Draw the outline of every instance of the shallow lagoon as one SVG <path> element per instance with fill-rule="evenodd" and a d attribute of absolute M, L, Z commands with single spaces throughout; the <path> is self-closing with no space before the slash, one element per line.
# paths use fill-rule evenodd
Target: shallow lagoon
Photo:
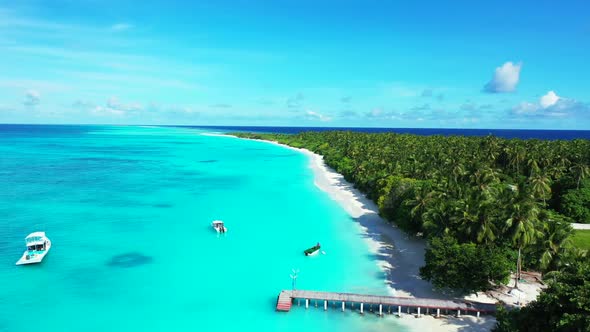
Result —
<path fill-rule="evenodd" d="M 382 275 L 368 249 L 357 224 L 324 193 L 315 187 L 307 156 L 267 143 L 201 135 L 202 130 L 175 128 L 74 126 L 43 126 L 4 130 L 0 127 L 0 277 L 0 331 L 25 331 L 33 325 L 48 331 L 192 330 L 247 331 L 377 331 L 385 328 L 399 330 L 394 322 L 347 311 L 295 308 L 289 313 L 277 313 L 274 309 L 279 290 L 291 288 L 291 268 L 299 269 L 296 288 L 383 294 L 387 292 Z M 41 265 L 20 267 L 14 265 L 24 249 L 23 238 L 34 230 L 45 230 L 54 247 Z M 210 226 L 212 219 L 224 219 L 229 230 L 225 236 L 218 236 Z M 306 258 L 302 251 L 320 241 L 325 254 Z"/>

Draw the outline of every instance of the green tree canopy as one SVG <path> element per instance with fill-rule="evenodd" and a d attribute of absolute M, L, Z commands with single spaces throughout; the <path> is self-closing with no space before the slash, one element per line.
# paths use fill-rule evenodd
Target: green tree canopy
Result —
<path fill-rule="evenodd" d="M 458 289 L 466 293 L 470 293 L 491 288 L 491 283 L 507 282 L 513 264 L 510 260 L 506 251 L 499 248 L 487 246 L 478 246 L 473 243 L 466 243 L 460 244 L 452 237 L 446 236 L 441 238 L 432 238 L 426 251 L 425 258 L 425 266 L 420 269 L 420 275 L 425 279 L 431 281 L 434 286 L 441 289 Z"/>
<path fill-rule="evenodd" d="M 585 180 L 583 185 L 578 189 L 571 189 L 566 192 L 563 196 L 561 205 L 563 213 L 571 218 L 575 221 L 581 223 L 590 223 L 590 181 Z"/>

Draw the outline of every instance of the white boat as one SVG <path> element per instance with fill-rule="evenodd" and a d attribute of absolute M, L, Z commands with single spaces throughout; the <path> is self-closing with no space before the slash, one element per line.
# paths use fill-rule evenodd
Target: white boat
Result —
<path fill-rule="evenodd" d="M 212 223 L 212 227 L 219 233 L 225 233 L 227 232 L 227 228 L 225 226 L 223 221 L 219 220 L 214 220 Z"/>
<path fill-rule="evenodd" d="M 25 241 L 27 248 L 20 259 L 16 263 L 16 265 L 32 264 L 41 262 L 47 254 L 51 248 L 51 241 L 46 237 L 45 232 L 35 232 L 28 235 L 25 239 Z"/>

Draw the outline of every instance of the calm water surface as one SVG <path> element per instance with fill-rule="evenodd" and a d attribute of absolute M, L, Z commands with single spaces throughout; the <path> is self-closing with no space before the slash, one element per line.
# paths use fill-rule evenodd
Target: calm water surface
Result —
<path fill-rule="evenodd" d="M 0 331 L 193 331 L 361 331 L 402 330 L 394 322 L 347 311 L 295 308 L 289 313 L 275 313 L 274 308 L 278 291 L 291 287 L 291 268 L 300 269 L 297 288 L 386 294 L 383 276 L 369 252 L 358 227 L 335 202 L 315 187 L 306 157 L 290 150 L 264 143 L 200 135 L 204 130 L 176 128 L 74 126 L 0 126 Z M 53 247 L 43 263 L 35 266 L 14 266 L 24 249 L 24 236 L 36 230 L 44 230 L 53 242 Z M 320 241 L 327 255 L 305 258 L 301 251 Z M 213 219 L 224 219 L 229 230 L 225 236 L 218 236 L 209 225 Z"/>

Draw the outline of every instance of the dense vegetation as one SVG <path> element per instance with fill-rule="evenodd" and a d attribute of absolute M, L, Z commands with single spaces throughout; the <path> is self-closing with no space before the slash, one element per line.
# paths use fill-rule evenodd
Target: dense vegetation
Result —
<path fill-rule="evenodd" d="M 464 291 L 483 290 L 493 283 L 503 282 L 507 273 L 512 270 L 518 274 L 522 266 L 544 272 L 554 271 L 582 253 L 571 249 L 571 221 L 588 222 L 590 182 L 590 140 L 554 141 L 505 139 L 495 137 L 427 136 L 388 133 L 377 134 L 334 131 L 330 132 L 308 132 L 295 135 L 269 134 L 235 134 L 244 137 L 272 140 L 296 147 L 304 147 L 324 156 L 326 162 L 378 204 L 382 216 L 410 232 L 426 237 L 430 243 L 422 276 L 439 286 L 460 284 L 469 286 Z M 464 273 L 456 280 L 435 264 L 441 264 L 458 269 L 470 259 L 484 256 L 480 249 L 472 251 L 472 243 L 485 248 L 491 253 L 502 253 L 502 257 L 516 257 L 514 264 L 500 264 L 501 271 L 471 275 Z M 440 255 L 441 247 L 432 241 L 443 236 L 456 240 L 459 258 L 452 260 Z M 468 268 L 485 271 L 486 260 L 476 259 Z"/>
<path fill-rule="evenodd" d="M 582 260 L 565 266 L 559 271 L 547 275 L 545 279 L 549 283 L 549 287 L 541 293 L 539 297 L 528 305 L 520 309 L 509 311 L 501 310 L 497 316 L 497 325 L 494 331 L 499 332 L 510 332 L 527 331 L 536 332 L 555 331 L 590 332 L 590 261 Z"/>
<path fill-rule="evenodd" d="M 586 180 L 582 182 L 582 186 L 578 189 L 571 189 L 565 192 L 561 199 L 561 209 L 563 213 L 582 223 L 590 223 L 590 181 Z"/>
<path fill-rule="evenodd" d="M 496 280 L 504 283 L 508 281 L 510 269 L 513 261 L 511 255 L 497 247 L 484 245 L 480 246 L 473 243 L 465 243 L 459 244 L 454 238 L 447 236 L 432 239 L 425 258 L 426 264 L 420 271 L 421 275 L 432 282 L 435 287 L 442 288 L 452 288 L 469 293 L 489 287 L 489 280 Z"/>

